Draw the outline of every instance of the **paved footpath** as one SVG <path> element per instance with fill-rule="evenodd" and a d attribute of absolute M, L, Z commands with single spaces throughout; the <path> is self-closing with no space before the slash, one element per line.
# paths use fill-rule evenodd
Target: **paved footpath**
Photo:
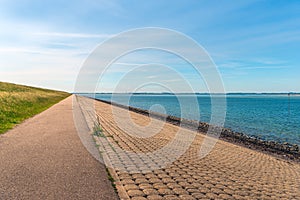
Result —
<path fill-rule="evenodd" d="M 199 158 L 199 149 L 204 139 L 203 135 L 194 133 L 190 131 L 167 123 L 163 124 L 156 120 L 143 115 L 132 112 L 128 113 L 123 109 L 100 102 L 96 102 L 95 105 L 103 132 L 96 140 L 104 158 L 114 169 L 117 182 L 116 183 L 120 196 L 125 199 L 145 200 L 168 199 L 172 200 L 179 199 L 300 199 L 300 164 L 283 160 L 252 150 L 219 140 L 212 151 L 204 158 Z M 187 150 L 180 153 L 181 148 Z M 194 139 L 189 141 L 189 137 Z M 176 158 L 176 154 L 181 156 Z"/>
<path fill-rule="evenodd" d="M 81 199 L 87 200 L 90 199 L 118 199 L 110 182 L 107 178 L 107 173 L 105 167 L 93 158 L 87 151 L 82 144 L 78 136 L 73 122 L 72 105 L 72 98 L 71 96 L 42 113 L 26 121 L 4 134 L 0 136 L 0 200 L 17 199 Z"/>

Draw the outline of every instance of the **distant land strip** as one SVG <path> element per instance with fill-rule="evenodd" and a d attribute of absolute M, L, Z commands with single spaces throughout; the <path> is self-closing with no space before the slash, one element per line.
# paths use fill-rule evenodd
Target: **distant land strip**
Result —
<path fill-rule="evenodd" d="M 77 92 L 72 94 L 100 94 L 113 95 L 117 94 L 124 95 L 293 95 L 297 96 L 300 95 L 300 93 L 296 92 L 291 92 L 273 93 L 245 93 L 241 92 L 233 93 L 197 93 L 199 92 L 193 93 L 178 93 L 160 92 L 137 92 L 129 93 L 131 92 L 126 93 L 116 92 L 117 93 L 107 92 L 98 92 L 94 93 L 90 92 Z"/>

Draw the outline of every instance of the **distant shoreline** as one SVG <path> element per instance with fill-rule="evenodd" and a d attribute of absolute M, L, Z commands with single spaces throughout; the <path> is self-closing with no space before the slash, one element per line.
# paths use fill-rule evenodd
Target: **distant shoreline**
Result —
<path fill-rule="evenodd" d="M 108 93 L 103 92 L 97 93 L 91 93 L 85 92 L 79 93 L 72 93 L 74 94 L 89 94 L 112 95 L 112 94 L 117 95 L 175 95 L 173 96 L 180 95 L 233 95 L 271 95 L 284 95 L 289 96 L 287 95 L 296 96 L 300 96 L 300 93 L 293 93 L 295 92 L 287 93 L 171 93 L 163 92 L 159 93 L 143 92 L 125 93 L 114 93 L 106 92 Z"/>

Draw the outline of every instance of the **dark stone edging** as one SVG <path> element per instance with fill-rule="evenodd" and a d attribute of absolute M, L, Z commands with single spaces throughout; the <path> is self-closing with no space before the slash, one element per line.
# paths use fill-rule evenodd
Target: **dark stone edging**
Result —
<path fill-rule="evenodd" d="M 295 144 L 285 143 L 281 143 L 273 141 L 267 141 L 251 136 L 246 135 L 246 134 L 233 131 L 227 128 L 222 128 L 222 133 L 221 131 L 220 139 L 229 142 L 255 150 L 270 154 L 274 156 L 298 162 L 300 162 L 300 147 Z M 91 98 L 97 101 L 112 105 L 125 109 L 144 115 L 149 116 L 161 120 L 167 120 L 165 121 L 174 125 L 179 126 L 193 130 L 197 130 L 199 133 L 203 134 L 207 132 L 210 124 L 203 122 L 192 120 L 182 119 L 174 116 L 166 115 L 159 113 L 151 112 L 151 113 L 147 110 L 137 108 L 120 104 L 113 102 L 102 100 Z"/>

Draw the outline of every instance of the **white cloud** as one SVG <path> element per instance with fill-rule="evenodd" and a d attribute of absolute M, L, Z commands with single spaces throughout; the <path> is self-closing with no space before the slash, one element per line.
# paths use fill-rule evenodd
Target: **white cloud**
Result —
<path fill-rule="evenodd" d="M 258 58 L 256 59 L 235 60 L 219 63 L 217 66 L 222 69 L 222 68 L 225 69 L 231 70 L 229 69 L 248 70 L 267 69 L 271 69 L 269 70 L 276 69 L 280 69 L 289 68 L 288 62 L 280 60 L 270 59 L 266 59 Z"/>
<path fill-rule="evenodd" d="M 129 66 L 139 66 L 143 64 L 141 63 L 132 63 L 120 62 L 116 62 L 112 64 L 116 65 Z"/>
<path fill-rule="evenodd" d="M 37 33 L 33 33 L 33 35 L 42 36 L 59 37 L 77 38 L 98 38 L 105 39 L 115 36 L 112 34 L 99 34 L 81 33 L 73 33 L 55 32 L 35 32 Z"/>

